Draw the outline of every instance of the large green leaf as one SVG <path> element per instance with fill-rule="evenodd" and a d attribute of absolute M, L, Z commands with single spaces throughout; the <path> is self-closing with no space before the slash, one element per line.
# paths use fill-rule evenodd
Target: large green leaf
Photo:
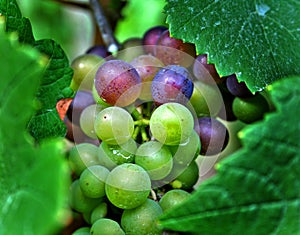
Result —
<path fill-rule="evenodd" d="M 205 53 L 209 54 L 209 62 L 214 63 L 219 73 L 223 76 L 229 75 L 235 73 L 240 81 L 245 81 L 250 90 L 254 92 L 263 89 L 274 81 L 285 76 L 300 74 L 300 2 L 297 0 L 257 0 L 253 1 L 245 0 L 238 1 L 234 0 L 228 0 L 224 1 L 218 0 L 167 0 L 168 3 L 165 8 L 167 15 L 167 21 L 170 25 L 171 36 L 173 36 L 195 44 L 199 54 Z"/>
<path fill-rule="evenodd" d="M 0 235 L 15 234 L 53 234 L 65 221 L 67 208 L 66 204 L 67 190 L 69 182 L 69 174 L 66 161 L 64 157 L 64 146 L 62 140 L 53 140 L 34 147 L 34 143 L 32 138 L 27 131 L 27 123 L 35 111 L 35 96 L 43 74 L 47 60 L 36 50 L 29 46 L 19 45 L 18 40 L 15 34 L 9 37 L 4 31 L 3 21 L 0 22 L 0 65 L 1 75 L 0 92 L 1 96 L 0 103 L 0 215 Z"/>
<path fill-rule="evenodd" d="M 43 40 L 35 41 L 29 20 L 23 17 L 15 0 L 0 0 L 0 14 L 6 17 L 6 31 L 11 32 L 17 32 L 19 36 L 19 41 L 23 43 L 29 44 L 35 47 L 49 58 L 47 69 L 41 81 L 41 84 L 36 96 L 39 101 L 39 109 L 36 115 L 32 119 L 29 124 L 30 132 L 37 140 L 43 139 L 49 137 L 64 136 L 66 132 L 66 128 L 64 124 L 60 119 L 56 108 L 56 104 L 59 99 L 66 98 L 72 96 L 72 91 L 69 87 L 72 77 L 73 72 L 69 65 L 69 62 L 63 50 L 57 43 L 52 40 Z"/>
<path fill-rule="evenodd" d="M 163 215 L 160 222 L 164 228 L 180 231 L 189 231 L 197 234 L 206 235 L 236 234 L 253 235 L 277 234 L 281 235 L 300 234 L 300 128 L 299 122 L 300 112 L 300 89 L 299 85 L 300 77 L 290 77 L 286 79 L 280 80 L 267 88 L 276 107 L 276 112 L 266 115 L 263 121 L 246 127 L 240 133 L 243 145 L 241 150 L 221 161 L 217 167 L 217 175 L 201 184 L 194 194 L 184 203 Z"/>

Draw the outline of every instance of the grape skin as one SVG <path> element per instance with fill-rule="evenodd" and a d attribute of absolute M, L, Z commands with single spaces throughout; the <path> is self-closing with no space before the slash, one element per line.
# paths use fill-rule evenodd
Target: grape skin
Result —
<path fill-rule="evenodd" d="M 158 228 L 157 224 L 157 220 L 158 218 L 162 213 L 163 212 L 161 207 L 160 207 L 158 203 L 150 199 L 147 199 L 142 205 L 134 209 L 130 210 L 125 210 L 122 214 L 121 221 L 121 225 L 124 230 L 126 234 L 137 235 L 161 235 L 162 231 Z"/>
<path fill-rule="evenodd" d="M 201 149 L 200 154 L 203 155 L 212 155 L 220 153 L 226 146 L 227 145 L 229 136 L 227 128 L 219 121 L 217 119 L 210 117 L 203 117 L 198 119 L 199 125 L 196 130 L 200 138 L 201 144 Z"/>
<path fill-rule="evenodd" d="M 119 145 L 123 144 L 128 141 L 131 137 L 133 133 L 134 129 L 134 124 L 133 119 L 129 113 L 124 109 L 116 106 L 112 106 L 105 109 L 98 113 L 95 120 L 94 127 L 96 133 L 99 138 L 100 139 L 108 144 L 115 145 Z"/>
<path fill-rule="evenodd" d="M 110 60 L 101 65 L 97 71 L 94 83 L 95 83 L 95 87 L 100 97 L 107 103 L 111 105 L 116 105 L 122 107 L 127 106 L 131 104 L 139 97 L 141 88 L 140 83 L 141 83 L 141 79 L 135 68 L 127 62 L 120 60 Z"/>
<path fill-rule="evenodd" d="M 159 180 L 165 177 L 171 172 L 173 165 L 172 155 L 170 151 L 167 147 L 156 141 L 149 141 L 140 145 L 136 152 L 135 161 L 136 164 L 141 166 L 142 167 L 147 171 L 149 175 L 152 180 Z"/>
<path fill-rule="evenodd" d="M 196 54 L 194 45 L 189 43 L 184 43 L 182 40 L 171 37 L 170 38 L 170 34 L 169 30 L 165 30 L 160 36 L 158 40 L 156 45 L 155 56 L 159 59 L 166 65 L 180 65 L 185 67 L 189 67 L 193 62 Z"/>
<path fill-rule="evenodd" d="M 151 187 L 151 183 L 150 178 L 146 171 L 141 167 L 135 164 L 131 163 L 124 163 L 114 168 L 109 174 L 107 178 L 105 187 L 106 195 L 109 201 L 114 205 L 119 208 L 124 209 L 131 209 L 135 208 L 139 206 L 145 202 L 150 192 Z"/>
<path fill-rule="evenodd" d="M 170 145 L 178 145 L 186 142 L 191 134 L 193 130 L 194 124 L 194 120 L 192 115 L 188 109 L 184 106 L 180 104 L 176 103 L 167 103 L 158 107 L 152 114 L 150 121 L 150 130 L 154 138 L 163 144 Z"/>
<path fill-rule="evenodd" d="M 188 102 L 191 97 L 193 92 L 194 86 L 188 71 L 183 67 L 175 65 L 171 65 L 173 66 L 168 66 L 159 70 L 155 76 L 152 82 L 151 89 L 153 99 L 156 103 L 161 104 L 169 102 L 176 102 L 184 104 Z"/>

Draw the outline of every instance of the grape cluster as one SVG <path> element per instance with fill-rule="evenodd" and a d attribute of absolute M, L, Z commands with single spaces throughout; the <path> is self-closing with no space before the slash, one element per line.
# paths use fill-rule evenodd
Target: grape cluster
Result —
<path fill-rule="evenodd" d="M 69 203 L 74 212 L 81 215 L 85 224 L 72 234 L 139 234 L 163 234 L 157 223 L 158 216 L 189 197 L 199 179 L 199 168 L 196 160 L 200 155 L 207 158 L 220 154 L 229 144 L 230 137 L 227 122 L 239 121 L 247 124 L 261 119 L 270 106 L 265 95 L 251 93 L 244 83 L 239 82 L 234 75 L 220 78 L 213 64 L 207 64 L 207 55 L 197 55 L 193 45 L 171 37 L 168 29 L 163 26 L 157 26 L 148 30 L 141 39 L 130 39 L 123 43 L 123 49 L 114 54 L 108 53 L 103 46 L 94 46 L 72 62 L 74 73 L 71 87 L 77 92 L 68 110 L 65 120 L 68 127 L 68 138 L 75 143 L 69 151 L 69 159 L 73 182 L 70 188 Z"/>

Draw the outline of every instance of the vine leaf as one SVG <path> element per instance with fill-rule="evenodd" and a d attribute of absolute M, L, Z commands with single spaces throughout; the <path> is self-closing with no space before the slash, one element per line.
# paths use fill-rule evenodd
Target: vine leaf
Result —
<path fill-rule="evenodd" d="M 287 76 L 300 74 L 300 17 L 300 1 L 271 0 L 258 0 L 252 1 L 244 0 L 240 1 L 230 0 L 223 1 L 219 0 L 167 0 L 165 11 L 167 15 L 167 22 L 170 26 L 170 31 L 172 36 L 176 37 L 195 44 L 198 54 L 208 54 L 208 58 L 209 62 L 215 64 L 217 70 L 221 76 L 227 76 L 235 73 L 240 81 L 244 81 L 252 92 L 260 91 L 270 84 L 274 81 Z"/>
<path fill-rule="evenodd" d="M 65 136 L 66 132 L 66 127 L 59 117 L 56 107 L 57 101 L 63 98 L 67 98 L 72 96 L 73 92 L 69 87 L 72 78 L 73 72 L 69 65 L 69 62 L 63 50 L 55 41 L 48 39 L 36 41 L 33 36 L 31 24 L 27 18 L 23 17 L 17 4 L 16 0 L 0 0 L 0 15 L 5 16 L 6 22 L 6 32 L 17 32 L 21 43 L 29 44 L 37 49 L 49 58 L 49 62 L 46 70 L 41 80 L 40 87 L 37 92 L 36 96 L 39 102 L 40 107 L 36 114 L 32 118 L 29 124 L 29 130 L 33 137 L 38 140 L 44 139 L 50 137 Z"/>
<path fill-rule="evenodd" d="M 300 128 L 299 121 L 300 89 L 298 85 L 300 81 L 300 77 L 291 77 L 277 81 L 267 88 L 276 107 L 276 112 L 267 114 L 263 121 L 248 126 L 240 132 L 243 148 L 222 161 L 216 166 L 217 172 L 215 176 L 200 184 L 195 193 L 186 201 L 177 207 L 166 213 L 161 217 L 160 222 L 164 228 L 179 231 L 186 231 L 198 234 L 208 234 L 212 235 L 227 234 L 263 235 L 268 234 L 288 235 L 300 233 L 300 155 Z"/>
<path fill-rule="evenodd" d="M 68 194 L 67 190 L 69 183 L 67 162 L 64 158 L 64 146 L 61 140 L 42 141 L 37 147 L 27 130 L 27 126 L 28 122 L 35 111 L 35 96 L 45 69 L 47 60 L 35 49 L 30 46 L 20 45 L 15 34 L 8 34 L 4 32 L 4 23 L 2 19 L 0 22 L 0 54 L 5 56 L 0 57 L 1 76 L 0 91 L 1 95 L 0 104 L 0 140 L 1 140 L 0 151 L 0 234 L 52 234 L 62 227 L 66 217 L 67 209 L 65 198 Z"/>

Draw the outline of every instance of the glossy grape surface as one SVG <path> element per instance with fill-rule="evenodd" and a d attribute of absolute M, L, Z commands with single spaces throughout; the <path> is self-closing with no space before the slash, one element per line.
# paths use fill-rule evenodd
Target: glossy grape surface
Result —
<path fill-rule="evenodd" d="M 228 142 L 228 131 L 226 127 L 221 122 L 214 118 L 210 117 L 203 117 L 198 119 L 199 125 L 196 131 L 200 137 L 201 145 L 201 149 L 200 154 L 203 155 L 212 155 L 220 153 L 226 146 Z"/>
<path fill-rule="evenodd" d="M 164 68 L 160 69 L 154 78 L 152 82 L 151 89 L 153 99 L 156 103 L 161 104 L 169 102 L 175 102 L 184 104 L 188 102 L 192 95 L 194 86 L 192 80 L 188 71 L 183 67 L 175 65 L 171 65 Z"/>
<path fill-rule="evenodd" d="M 139 206 L 145 202 L 150 192 L 151 187 L 151 183 L 150 178 L 146 171 L 141 167 L 135 164 L 129 163 L 125 163 L 114 168 L 109 174 L 106 180 L 106 185 L 105 189 L 108 200 L 114 205 L 119 208 L 126 209 L 131 209 Z"/>
<path fill-rule="evenodd" d="M 135 155 L 137 148 L 136 142 L 133 139 L 129 139 L 128 141 L 123 144 L 119 145 L 110 145 L 105 142 L 101 143 L 98 149 L 98 153 L 99 159 L 100 164 L 106 167 L 110 170 L 117 166 L 118 165 L 120 165 L 124 163 L 130 163 L 134 162 Z"/>
<path fill-rule="evenodd" d="M 219 76 L 213 64 L 208 64 L 207 61 L 207 56 L 206 54 L 202 54 L 197 56 L 195 62 L 194 60 L 193 69 L 194 76 L 202 82 L 209 84 L 214 84 L 222 82 L 222 80 Z"/>
<path fill-rule="evenodd" d="M 90 166 L 99 164 L 98 155 L 97 153 L 98 149 L 95 145 L 87 143 L 82 143 L 74 146 L 70 149 L 68 159 L 69 159 L 69 163 L 71 168 L 78 177 L 86 168 Z"/>
<path fill-rule="evenodd" d="M 151 55 L 141 55 L 132 60 L 130 64 L 136 69 L 141 79 L 141 92 L 139 98 L 147 101 L 152 100 L 151 86 L 152 82 L 153 79 L 156 74 L 164 65 L 162 62 L 155 57 Z"/>
<path fill-rule="evenodd" d="M 190 195 L 191 194 L 186 191 L 179 189 L 174 189 L 169 191 L 163 195 L 159 202 L 159 204 L 164 212 L 181 203 L 190 196 Z"/>
<path fill-rule="evenodd" d="M 70 187 L 69 204 L 71 208 L 78 212 L 88 212 L 92 210 L 94 208 L 100 203 L 101 203 L 103 199 L 101 198 L 90 198 L 86 196 L 85 196 L 80 187 L 79 180 L 74 180 L 76 181 L 73 181 Z"/>
<path fill-rule="evenodd" d="M 105 109 L 98 113 L 95 120 L 94 127 L 96 133 L 99 138 L 100 139 L 108 144 L 115 145 L 119 145 L 124 143 L 128 141 L 131 137 L 133 133 L 134 129 L 134 124 L 133 119 L 129 113 L 124 109 L 119 107 L 113 106 L 114 107 L 109 107 Z"/>
<path fill-rule="evenodd" d="M 83 110 L 90 105 L 95 104 L 95 101 L 91 92 L 79 90 L 76 94 L 69 107 L 67 113 L 66 113 L 69 120 L 74 124 L 79 126 L 80 124 L 80 116 Z"/>
<path fill-rule="evenodd" d="M 73 90 L 77 90 L 80 86 L 80 89 L 86 89 L 90 90 L 92 86 L 96 72 L 97 72 L 99 66 L 104 63 L 105 60 L 103 58 L 96 55 L 90 54 L 85 54 L 76 58 L 72 61 L 71 66 L 72 67 L 74 72 L 72 80 L 71 87 Z"/>
<path fill-rule="evenodd" d="M 234 114 L 236 118 L 245 123 L 251 123 L 262 119 L 264 115 L 268 110 L 269 112 L 269 107 L 268 103 L 264 97 L 260 94 L 251 97 L 245 98 L 236 97 L 233 101 L 232 105 L 232 109 Z"/>
<path fill-rule="evenodd" d="M 81 113 L 79 121 L 80 127 L 83 132 L 89 137 L 95 139 L 97 139 L 97 136 L 95 132 L 94 125 L 96 117 L 96 116 L 104 107 L 94 104 L 93 105 L 87 106 Z"/>
<path fill-rule="evenodd" d="M 123 107 L 131 104 L 139 97 L 141 88 L 141 79 L 135 68 L 131 65 L 121 60 L 110 60 L 101 65 L 98 70 L 96 74 L 95 81 L 95 87 L 100 97 L 107 103 L 111 105 L 115 105 Z"/>
<path fill-rule="evenodd" d="M 154 138 L 160 142 L 167 145 L 178 145 L 187 141 L 193 130 L 194 124 L 194 120 L 192 115 L 188 109 L 184 106 L 180 104 L 176 103 L 167 103 L 158 107 L 152 114 L 150 121 L 150 130 Z"/>
<path fill-rule="evenodd" d="M 200 81 L 194 81 L 194 88 L 193 93 L 190 99 L 190 101 L 193 107 L 194 111 L 198 117 L 205 116 L 216 116 L 220 111 L 222 107 L 223 106 L 224 106 L 222 94 L 220 93 L 219 89 L 216 85 L 212 85 L 204 83 Z"/>
<path fill-rule="evenodd" d="M 165 30 L 160 36 L 157 42 L 156 51 L 155 56 L 159 59 L 166 65 L 180 65 L 186 67 L 190 66 L 193 63 L 195 55 L 195 48 L 193 44 L 185 43 L 182 40 L 171 37 L 170 38 L 170 34 L 169 30 Z"/>
<path fill-rule="evenodd" d="M 238 81 L 235 75 L 232 75 L 226 78 L 226 86 L 229 92 L 233 95 L 239 97 L 249 97 L 253 96 L 253 95 L 247 87 L 245 83 L 243 82 L 238 82 Z"/>
<path fill-rule="evenodd" d="M 144 44 L 144 50 L 145 52 L 150 54 L 155 55 L 155 46 L 161 34 L 168 29 L 167 27 L 163 26 L 154 26 L 146 31 L 143 36 L 142 41 L 143 46 Z"/>
<path fill-rule="evenodd" d="M 152 180 L 159 180 L 165 177 L 171 172 L 173 165 L 172 155 L 170 151 L 167 146 L 165 146 L 160 143 L 156 141 L 149 141 L 144 143 L 139 146 L 136 152 L 135 161 L 136 164 L 141 166 L 142 167 L 146 170 Z"/>
<path fill-rule="evenodd" d="M 93 235 L 125 235 L 124 231 L 122 229 L 119 224 L 115 221 L 111 219 L 106 218 L 103 218 L 99 219 L 93 223 L 91 228 L 90 230 L 90 234 Z"/>
<path fill-rule="evenodd" d="M 108 173 L 109 175 L 109 170 L 104 167 L 100 165 L 96 165 L 86 168 L 81 174 L 79 180 L 80 187 L 85 196 L 92 198 L 100 198 L 105 196 L 105 183 Z"/>
<path fill-rule="evenodd" d="M 126 234 L 137 235 L 161 235 L 161 231 L 157 225 L 157 221 L 159 216 L 162 214 L 162 210 L 158 203 L 150 199 L 147 199 L 142 205 L 134 209 L 130 210 L 124 210 L 124 211 L 121 218 L 121 225 L 124 230 Z"/>

